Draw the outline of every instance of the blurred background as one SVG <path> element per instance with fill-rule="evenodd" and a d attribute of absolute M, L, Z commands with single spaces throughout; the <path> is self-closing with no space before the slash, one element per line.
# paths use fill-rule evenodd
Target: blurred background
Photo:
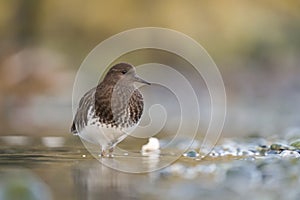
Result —
<path fill-rule="evenodd" d="M 61 136 L 68 135 L 72 117 L 71 101 L 72 97 L 72 88 L 76 73 L 81 63 L 90 51 L 100 42 L 117 33 L 133 28 L 151 26 L 169 28 L 179 31 L 191 37 L 201 44 L 209 53 L 219 68 L 224 80 L 228 101 L 228 111 L 223 136 L 266 135 L 284 134 L 292 129 L 300 127 L 300 78 L 300 2 L 296 0 L 283 1 L 279 0 L 249 1 L 230 0 L 226 1 L 157 1 L 139 1 L 135 0 L 121 1 L 86 1 L 14 0 L 10 1 L 0 0 L 0 135 L 18 135 Z"/>

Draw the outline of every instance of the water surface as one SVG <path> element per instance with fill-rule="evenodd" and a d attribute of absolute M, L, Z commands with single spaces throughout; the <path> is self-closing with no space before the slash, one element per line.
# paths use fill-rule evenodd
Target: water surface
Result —
<path fill-rule="evenodd" d="M 78 139 L 71 138 L 52 138 L 44 140 L 37 138 L 22 139 L 18 142 L 18 138 L 14 138 L 11 143 L 9 138 L 2 139 L 0 149 L 0 199 L 64 199 L 68 200 L 79 199 L 175 199 L 274 199 L 298 199 L 299 195 L 300 172 L 299 150 L 293 147 L 276 144 L 271 145 L 261 138 L 250 141 L 245 139 L 244 142 L 228 141 L 216 146 L 214 150 L 205 158 L 201 158 L 201 153 L 191 150 L 171 165 L 166 168 L 150 173 L 143 173 L 135 174 L 121 172 L 104 166 L 87 151 Z M 134 156 L 119 155 L 111 159 L 120 162 L 126 162 L 134 167 L 134 160 L 143 159 L 147 165 L 153 165 L 153 159 L 149 161 L 146 157 L 138 154 Z M 156 158 L 156 162 L 162 161 L 171 155 L 161 155 Z"/>

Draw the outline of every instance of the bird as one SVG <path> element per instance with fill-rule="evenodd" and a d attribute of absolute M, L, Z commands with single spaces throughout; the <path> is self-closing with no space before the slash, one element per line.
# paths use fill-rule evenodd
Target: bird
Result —
<path fill-rule="evenodd" d="M 122 62 L 114 65 L 109 69 L 104 78 L 99 84 L 86 92 L 80 100 L 71 128 L 71 132 L 86 141 L 101 146 L 100 157 L 113 157 L 113 151 L 116 145 L 123 140 L 124 140 L 129 133 L 136 128 L 141 118 L 144 107 L 144 100 L 142 95 L 135 85 L 136 81 L 143 84 L 151 85 L 152 84 L 139 77 L 136 73 L 135 67 L 131 64 Z"/>

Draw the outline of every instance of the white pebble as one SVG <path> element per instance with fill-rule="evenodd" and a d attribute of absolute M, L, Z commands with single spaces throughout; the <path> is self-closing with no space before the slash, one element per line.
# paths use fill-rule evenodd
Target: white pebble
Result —
<path fill-rule="evenodd" d="M 157 138 L 151 137 L 150 139 L 149 137 L 148 143 L 142 146 L 142 152 L 156 151 L 159 150 L 160 146 L 159 141 Z"/>
<path fill-rule="evenodd" d="M 295 151 L 285 150 L 281 152 L 280 155 L 281 157 L 288 158 L 299 158 L 300 156 L 300 154 L 297 152 Z"/>

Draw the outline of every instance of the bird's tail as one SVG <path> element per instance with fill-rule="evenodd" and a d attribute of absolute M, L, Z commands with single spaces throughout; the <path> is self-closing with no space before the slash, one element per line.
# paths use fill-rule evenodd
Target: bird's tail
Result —
<path fill-rule="evenodd" d="M 78 131 L 77 130 L 74 122 L 73 121 L 71 128 L 71 133 L 75 135 L 78 135 Z"/>

